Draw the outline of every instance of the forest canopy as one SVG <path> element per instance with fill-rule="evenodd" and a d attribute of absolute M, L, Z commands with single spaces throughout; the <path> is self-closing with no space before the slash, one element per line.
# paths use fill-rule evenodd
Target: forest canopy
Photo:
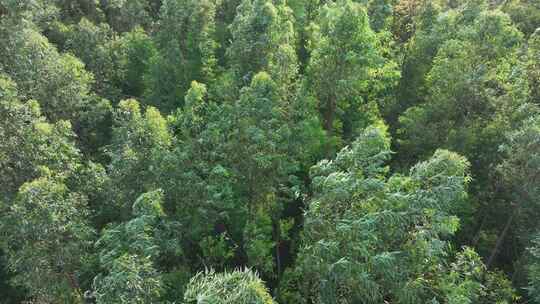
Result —
<path fill-rule="evenodd" d="M 69 304 L 339 304 L 419 304 L 485 304 L 540 303 L 540 21 L 540 0 L 7 0 L 0 0 L 0 303 Z"/>

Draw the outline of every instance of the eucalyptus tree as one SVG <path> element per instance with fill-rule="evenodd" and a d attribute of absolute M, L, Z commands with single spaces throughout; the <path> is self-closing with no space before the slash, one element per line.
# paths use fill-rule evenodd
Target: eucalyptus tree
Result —
<path fill-rule="evenodd" d="M 84 63 L 86 68 L 94 77 L 92 84 L 92 88 L 95 93 L 112 101 L 118 102 L 121 94 L 118 81 L 120 69 L 120 59 L 116 50 L 118 44 L 116 35 L 107 23 L 101 23 L 97 25 L 85 18 L 82 18 L 77 24 L 67 26 L 64 32 L 65 38 L 63 45 L 64 49 L 72 53 Z"/>
<path fill-rule="evenodd" d="M 88 260 L 95 234 L 88 221 L 89 210 L 86 205 L 87 199 L 84 194 L 73 192 L 66 186 L 66 177 L 60 173 L 52 171 L 45 167 L 41 167 L 41 176 L 22 185 L 16 197 L 10 205 L 2 218 L 2 233 L 7 240 L 4 249 L 8 258 L 8 265 L 15 272 L 14 283 L 26 289 L 30 297 L 36 301 L 50 303 L 82 303 L 82 296 L 81 275 Z"/>
<path fill-rule="evenodd" d="M 297 72 L 297 60 L 294 48 L 295 34 L 293 27 L 293 17 L 291 9 L 287 6 L 285 1 L 257 0 L 245 0 L 238 6 L 236 16 L 230 27 L 232 42 L 227 51 L 228 62 L 233 72 L 242 85 L 247 85 L 258 72 L 265 71 L 284 89 L 290 85 Z"/>
<path fill-rule="evenodd" d="M 390 157 L 389 141 L 380 128 L 369 127 L 350 147 L 341 150 L 333 161 L 324 160 L 311 169 L 314 193 L 305 216 L 303 245 L 299 253 L 297 287 L 306 302 L 319 303 L 339 303 L 343 302 L 378 303 L 382 301 L 406 303 L 472 301 L 511 303 L 513 294 L 508 282 L 495 274 L 488 273 L 485 277 L 485 268 L 474 251 L 467 249 L 459 253 L 455 263 L 451 265 L 447 255 L 451 252 L 446 239 L 454 234 L 459 226 L 459 219 L 456 215 L 466 202 L 466 188 L 470 179 L 467 159 L 446 150 L 438 150 L 432 158 L 413 167 L 408 176 L 400 175 L 386 176 L 389 168 L 384 166 Z"/>
<path fill-rule="evenodd" d="M 129 217 L 129 210 L 131 203 L 142 193 L 156 189 L 158 183 L 159 167 L 156 160 L 159 155 L 170 148 L 172 141 L 172 136 L 169 132 L 166 120 L 156 108 L 149 107 L 142 113 L 139 103 L 133 99 L 128 99 L 120 102 L 114 114 L 111 144 L 107 149 L 111 161 L 107 169 L 111 180 L 109 187 L 111 195 L 109 198 L 111 203 L 112 213 L 123 218 Z"/>
<path fill-rule="evenodd" d="M 133 0 L 129 1 L 115 0 L 108 0 L 106 1 L 102 1 L 101 6 L 108 24 L 117 32 L 121 33 L 130 31 L 138 27 L 149 28 L 152 23 L 152 13 L 153 7 L 149 0 Z"/>
<path fill-rule="evenodd" d="M 191 279 L 187 287 L 184 297 L 184 303 L 189 304 L 204 303 L 227 304 L 271 304 L 275 303 L 264 284 L 255 273 L 247 269 L 245 270 L 236 270 L 229 272 L 221 273 L 217 273 L 212 270 L 208 270 L 197 274 Z"/>
<path fill-rule="evenodd" d="M 525 66 L 518 55 L 523 41 L 521 33 L 512 25 L 508 16 L 498 11 L 482 10 L 473 6 L 468 11 L 466 6 L 457 11 L 450 11 L 452 23 L 457 27 L 452 36 L 441 43 L 425 78 L 425 101 L 409 108 L 399 117 L 400 128 L 398 132 L 397 146 L 401 154 L 401 160 L 408 163 L 427 156 L 439 148 L 449 148 L 467 156 L 472 166 L 474 196 L 463 222 L 462 242 L 469 242 L 480 245 L 482 255 L 488 256 L 495 246 L 495 241 L 502 231 L 500 226 L 501 218 L 506 218 L 508 206 L 494 177 L 494 168 L 502 157 L 497 149 L 504 140 L 504 135 L 522 115 L 519 110 L 527 101 L 528 91 Z M 481 218 L 480 222 L 474 220 L 475 215 Z M 456 26 L 467 22 L 468 26 Z"/>
<path fill-rule="evenodd" d="M 532 240 L 527 249 L 528 253 L 527 266 L 527 273 L 528 283 L 527 290 L 529 295 L 534 303 L 540 303 L 540 240 L 537 234 Z"/>
<path fill-rule="evenodd" d="M 474 165 L 478 158 L 463 150 L 467 140 L 474 140 L 475 136 L 464 130 L 457 130 L 452 134 L 444 134 L 453 129 L 468 129 L 472 132 L 477 132 L 483 129 L 476 125 L 468 128 L 467 124 L 489 123 L 497 111 L 502 112 L 515 104 L 523 101 L 524 82 L 520 78 L 523 73 L 517 54 L 522 42 L 522 36 L 511 22 L 508 16 L 498 11 L 486 10 L 486 1 L 466 1 L 456 9 L 439 14 L 440 18 L 436 19 L 437 13 L 431 13 L 427 29 L 420 28 L 409 44 L 410 49 L 408 58 L 405 63 L 399 98 L 409 100 L 411 106 L 400 115 L 398 137 L 401 147 L 413 155 L 425 156 L 438 147 L 448 147 L 464 153 L 470 158 Z M 418 126 L 427 124 L 417 122 L 428 119 L 433 127 L 419 131 Z M 421 140 L 426 143 L 418 145 L 418 136 L 425 133 Z M 468 142 L 472 150 L 475 144 Z M 425 60 L 421 58 L 434 58 Z"/>
<path fill-rule="evenodd" d="M 505 245 L 512 240 L 515 245 L 515 249 L 518 253 L 517 258 L 521 258 L 527 265 L 529 285 L 529 293 L 533 300 L 537 302 L 539 298 L 538 248 L 538 235 L 540 227 L 533 224 L 540 213 L 540 207 L 538 203 L 540 195 L 539 179 L 540 153 L 540 116 L 537 109 L 536 115 L 524 120 L 519 127 L 507 134 L 505 143 L 500 148 L 504 158 L 497 168 L 500 183 L 505 195 L 505 209 L 507 213 L 504 224 L 490 255 L 488 262 L 493 264 Z M 528 254 L 521 256 L 524 248 L 528 248 Z M 510 239 L 511 234 L 518 236 Z"/>
<path fill-rule="evenodd" d="M 0 179 L 2 186 L 0 193 L 0 200 L 6 203 L 10 201 L 24 183 L 39 177 L 40 167 L 45 166 L 59 173 L 68 172 L 74 169 L 74 164 L 80 162 L 81 156 L 74 143 L 75 135 L 71 129 L 71 124 L 66 121 L 59 121 L 55 123 L 51 123 L 42 115 L 39 103 L 33 100 L 22 103 L 19 98 L 17 86 L 6 74 L 0 74 L 0 135 L 2 139 L 0 143 Z"/>
<path fill-rule="evenodd" d="M 537 29 L 530 37 L 528 41 L 527 68 L 529 92 L 529 98 L 530 102 L 540 105 L 540 40 L 540 30 Z"/>
<path fill-rule="evenodd" d="M 35 99 L 40 101 L 43 112 L 50 119 L 54 121 L 60 119 L 72 119 L 79 116 L 90 101 L 89 90 L 93 80 L 92 75 L 85 71 L 83 63 L 73 56 L 68 54 L 60 54 L 55 47 L 48 42 L 47 38 L 42 35 L 32 27 L 18 24 L 2 31 L 1 39 L 3 56 L 0 60 L 0 65 L 4 73 L 8 74 L 18 85 L 20 99 Z"/>
<path fill-rule="evenodd" d="M 39 101 L 43 114 L 53 122 L 60 120 L 71 120 L 74 129 L 79 137 L 82 148 L 89 152 L 95 153 L 103 143 L 106 132 L 106 123 L 110 108 L 108 101 L 92 93 L 93 75 L 85 70 L 84 64 L 77 58 L 70 54 L 61 54 L 33 25 L 23 21 L 11 23 L 7 20 L 0 25 L 1 29 L 0 34 L 0 51 L 3 55 L 0 59 L 0 69 L 12 79 L 17 84 L 18 96 L 23 101 L 34 99 Z"/>
<path fill-rule="evenodd" d="M 217 46 L 215 35 L 216 0 L 166 0 L 161 7 L 157 33 L 155 38 L 158 51 L 150 60 L 150 68 L 145 77 L 145 99 L 147 103 L 157 105 L 161 110 L 170 111 L 182 105 L 184 96 L 193 80 L 206 83 L 212 81 L 215 77 L 217 60 L 216 55 Z"/>
<path fill-rule="evenodd" d="M 359 129 L 376 120 L 378 116 L 375 103 L 371 100 L 365 100 L 366 93 L 371 85 L 371 80 L 378 67 L 382 66 L 383 60 L 377 49 L 377 37 L 370 27 L 367 13 L 363 6 L 350 0 L 342 0 L 324 5 L 320 10 L 314 25 L 313 39 L 310 41 L 311 57 L 306 73 L 308 92 L 317 100 L 323 123 L 324 128 L 330 137 L 334 136 L 348 138 L 353 137 Z"/>
<path fill-rule="evenodd" d="M 142 98 L 145 86 L 144 81 L 144 77 L 148 72 L 150 68 L 151 58 L 156 57 L 157 49 L 155 43 L 149 35 L 142 29 L 142 28 L 138 27 L 131 31 L 123 34 L 118 40 L 114 50 L 118 52 L 119 68 L 120 72 L 115 75 L 119 78 L 116 81 L 121 89 L 124 96 L 132 96 L 136 98 Z"/>
<path fill-rule="evenodd" d="M 95 243 L 99 251 L 100 264 L 104 272 L 94 278 L 94 293 L 97 303 L 156 303 L 163 291 L 163 284 L 156 266 L 162 250 L 160 239 L 167 234 L 162 234 L 164 225 L 165 214 L 162 206 L 163 200 L 163 193 L 160 189 L 142 194 L 137 198 L 132 207 L 133 218 L 129 221 L 105 228 L 100 239 Z M 165 240 L 170 243 L 175 240 Z"/>

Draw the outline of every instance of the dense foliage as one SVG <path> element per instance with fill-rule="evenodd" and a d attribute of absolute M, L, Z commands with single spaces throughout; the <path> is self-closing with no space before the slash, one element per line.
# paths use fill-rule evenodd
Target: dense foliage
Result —
<path fill-rule="evenodd" d="M 0 303 L 79 304 L 87 303 L 284 304 L 540 303 L 540 31 L 540 2 L 536 0 L 33 0 L 0 0 Z"/>

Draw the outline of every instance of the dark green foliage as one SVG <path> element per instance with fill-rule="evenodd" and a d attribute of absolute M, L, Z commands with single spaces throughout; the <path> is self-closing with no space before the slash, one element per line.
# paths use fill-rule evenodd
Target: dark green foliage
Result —
<path fill-rule="evenodd" d="M 161 8 L 158 31 L 156 35 L 156 44 L 159 51 L 150 60 L 150 67 L 145 77 L 145 98 L 149 104 L 157 105 L 161 109 L 165 111 L 171 111 L 182 105 L 184 96 L 192 80 L 204 82 L 212 81 L 214 77 L 216 61 L 215 53 L 217 46 L 215 39 L 215 28 L 216 0 L 197 1 L 193 0 L 165 0 Z"/>
<path fill-rule="evenodd" d="M 80 282 L 80 276 L 82 267 L 89 257 L 94 236 L 94 232 L 87 222 L 88 211 L 86 207 L 86 199 L 84 195 L 71 192 L 63 182 L 63 178 L 43 167 L 42 176 L 22 186 L 14 201 L 9 207 L 7 213 L 2 219 L 2 232 L 7 237 L 5 248 L 8 258 L 8 264 L 17 274 L 14 279 L 15 284 L 25 287 L 36 301 L 67 303 L 75 303 L 81 300 L 82 292 Z"/>

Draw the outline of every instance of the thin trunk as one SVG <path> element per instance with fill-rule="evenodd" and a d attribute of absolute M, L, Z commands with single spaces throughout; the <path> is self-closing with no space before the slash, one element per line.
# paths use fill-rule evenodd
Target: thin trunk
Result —
<path fill-rule="evenodd" d="M 324 127 L 327 132 L 328 132 L 329 136 L 331 136 L 333 132 L 333 125 L 335 117 L 335 103 L 331 100 L 327 102 L 327 106 L 324 117 Z"/>
<path fill-rule="evenodd" d="M 327 101 L 324 116 L 324 128 L 327 133 L 329 139 L 333 136 L 333 126 L 335 118 L 336 104 L 332 99 Z M 327 143 L 326 147 L 326 151 L 325 151 L 327 156 L 330 157 L 332 153 L 332 145 L 328 143 Z"/>
<path fill-rule="evenodd" d="M 505 225 L 503 230 L 499 236 L 495 245 L 486 264 L 487 269 L 490 269 L 497 256 L 501 246 L 502 246 L 504 239 L 505 239 L 511 225 L 516 213 L 515 209 L 508 219 Z"/>
<path fill-rule="evenodd" d="M 481 233 L 486 221 L 486 217 L 484 216 L 482 219 L 482 220 L 475 236 L 472 241 L 472 246 L 475 247 L 476 247 L 478 243 L 481 236 Z"/>
<path fill-rule="evenodd" d="M 277 271 L 278 283 L 281 275 L 281 266 L 280 249 L 280 243 L 279 238 L 276 242 L 276 247 L 275 245 L 276 251 L 276 263 Z"/>

